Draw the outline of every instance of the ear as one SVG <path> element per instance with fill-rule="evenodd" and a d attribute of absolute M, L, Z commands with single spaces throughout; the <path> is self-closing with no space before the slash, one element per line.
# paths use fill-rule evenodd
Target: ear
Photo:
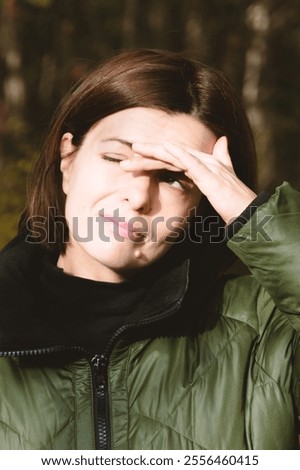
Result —
<path fill-rule="evenodd" d="M 62 188 L 65 194 L 67 195 L 69 178 L 72 166 L 73 161 L 76 155 L 75 151 L 76 149 L 72 142 L 74 136 L 69 132 L 64 134 L 61 140 L 60 148 L 61 160 L 60 169 L 62 173 L 63 177 L 63 181 Z"/>

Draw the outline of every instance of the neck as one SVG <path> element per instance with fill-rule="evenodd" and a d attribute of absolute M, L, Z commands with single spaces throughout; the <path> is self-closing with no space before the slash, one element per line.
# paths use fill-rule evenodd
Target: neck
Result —
<path fill-rule="evenodd" d="M 80 257 L 73 258 L 67 254 L 60 255 L 57 262 L 57 266 L 62 269 L 66 274 L 87 279 L 92 280 L 99 282 L 120 283 L 129 279 L 116 272 L 102 265 L 96 261 L 90 263 L 87 269 L 85 264 L 80 262 Z"/>

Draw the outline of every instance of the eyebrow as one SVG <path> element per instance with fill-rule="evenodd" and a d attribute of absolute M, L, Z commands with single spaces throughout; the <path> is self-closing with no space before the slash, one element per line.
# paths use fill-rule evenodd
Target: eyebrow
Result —
<path fill-rule="evenodd" d="M 108 142 L 115 141 L 127 146 L 128 147 L 131 149 L 132 149 L 133 142 L 126 141 L 126 140 L 115 137 L 113 137 L 111 138 L 103 139 L 102 142 Z"/>

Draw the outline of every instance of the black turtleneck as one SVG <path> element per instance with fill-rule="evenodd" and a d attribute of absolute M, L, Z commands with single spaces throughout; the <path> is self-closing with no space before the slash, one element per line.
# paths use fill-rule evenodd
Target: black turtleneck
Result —
<path fill-rule="evenodd" d="M 29 351 L 48 348 L 67 347 L 73 345 L 81 346 L 101 354 L 114 331 L 123 324 L 128 323 L 139 327 L 130 329 L 130 337 L 138 337 L 142 334 L 150 335 L 152 327 L 153 335 L 171 334 L 170 329 L 177 334 L 189 334 L 211 327 L 211 311 L 204 306 L 212 299 L 218 300 L 214 292 L 217 274 L 216 269 L 219 265 L 215 260 L 227 256 L 222 242 L 218 245 L 209 243 L 191 244 L 187 247 L 184 243 L 172 249 L 160 260 L 139 273 L 136 280 L 119 284 L 103 283 L 66 275 L 62 270 L 56 267 L 56 259 L 52 260 L 40 244 L 32 244 L 25 241 L 26 233 L 22 232 L 0 252 L 0 290 L 1 308 L 0 351 Z M 179 312 L 178 317 L 170 323 L 168 315 L 175 310 Z M 208 315 L 193 315 L 196 304 L 202 312 L 208 311 Z M 250 213 L 248 207 L 246 212 L 237 225 L 245 223 Z M 256 206 L 265 199 L 260 195 L 251 205 Z M 179 306 L 184 308 L 184 320 L 178 310 Z M 162 319 L 167 321 L 162 326 Z M 144 330 L 140 331 L 142 325 Z"/>
<path fill-rule="evenodd" d="M 95 353 L 103 352 L 109 339 L 116 330 L 122 326 L 146 295 L 149 279 L 141 279 L 119 283 L 99 282 L 69 275 L 56 266 L 56 260 L 46 255 L 44 259 L 41 275 L 41 293 L 46 310 L 47 320 L 69 340 L 77 346 L 81 346 Z"/>

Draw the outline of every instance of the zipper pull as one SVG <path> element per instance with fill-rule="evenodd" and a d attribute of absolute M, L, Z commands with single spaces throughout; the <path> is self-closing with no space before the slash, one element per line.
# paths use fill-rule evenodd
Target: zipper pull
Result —
<path fill-rule="evenodd" d="M 98 355 L 97 353 L 93 358 L 92 356 L 91 362 L 95 371 L 95 372 L 99 373 L 101 370 L 101 369 L 105 370 L 107 362 L 106 357 L 104 354 Z"/>
<path fill-rule="evenodd" d="M 92 357 L 91 362 L 93 366 L 94 371 L 97 373 L 99 372 L 100 366 L 100 355 L 94 355 L 96 356 Z"/>
<path fill-rule="evenodd" d="M 106 381 L 105 378 L 106 362 L 106 358 L 104 354 L 100 354 L 102 355 L 95 355 L 92 359 L 91 361 L 94 369 L 96 379 L 96 383 L 97 393 L 99 394 L 103 394 L 105 390 Z"/>

